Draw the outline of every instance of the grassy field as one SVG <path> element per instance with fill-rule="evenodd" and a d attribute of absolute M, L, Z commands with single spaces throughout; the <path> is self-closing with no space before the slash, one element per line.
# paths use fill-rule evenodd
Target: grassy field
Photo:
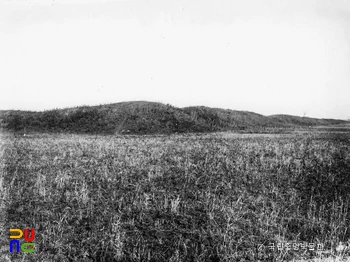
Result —
<path fill-rule="evenodd" d="M 340 132 L 297 132 L 289 134 L 240 134 L 228 133 L 145 136 L 112 136 L 31 134 L 26 137 L 17 138 L 2 133 L 1 146 L 0 193 L 1 261 L 219 261 L 290 261 L 294 259 L 309 259 L 322 256 L 319 249 L 325 250 L 323 256 L 330 257 L 329 250 L 338 257 L 350 255 L 346 250 L 335 252 L 335 246 L 350 239 L 350 132 L 344 130 Z M 10 227 L 23 228 L 35 228 L 35 253 L 8 253 Z M 315 250 L 311 250 L 311 243 L 315 243 Z M 286 245 L 279 249 L 281 243 Z"/>

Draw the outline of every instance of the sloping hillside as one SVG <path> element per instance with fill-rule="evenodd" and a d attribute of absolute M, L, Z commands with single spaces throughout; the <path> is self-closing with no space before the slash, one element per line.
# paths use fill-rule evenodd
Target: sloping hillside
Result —
<path fill-rule="evenodd" d="M 243 129 L 255 127 L 259 128 L 263 127 L 274 126 L 285 126 L 282 124 L 276 124 L 271 120 L 265 116 L 256 113 L 244 111 L 238 111 L 226 109 L 214 108 L 199 106 L 201 107 L 187 107 L 182 109 L 188 114 L 191 115 L 192 119 L 200 123 L 208 125 L 210 128 L 215 129 L 219 128 L 224 130 L 231 129 Z"/>
<path fill-rule="evenodd" d="M 159 103 L 140 101 L 135 102 L 126 102 L 96 106 L 85 106 L 73 108 L 51 110 L 42 112 L 34 112 L 14 111 L 10 113 L 3 114 L 3 125 L 10 130 L 16 131 L 26 129 L 28 133 L 29 131 L 39 132 L 62 132 L 85 133 L 100 133 L 108 134 L 119 133 L 142 134 L 185 132 L 201 132 L 208 131 L 206 126 L 198 124 L 190 119 L 192 118 L 181 109 L 172 106 Z"/>
<path fill-rule="evenodd" d="M 321 119 L 305 117 L 301 117 L 288 115 L 272 115 L 267 117 L 272 120 L 275 123 L 279 123 L 284 125 L 293 126 L 307 126 L 326 125 L 330 125 L 341 124 L 346 123 L 346 121 L 331 119 Z"/>
<path fill-rule="evenodd" d="M 95 106 L 84 106 L 72 108 L 58 109 L 41 112 L 19 111 L 0 111 L 0 122 L 2 127 L 14 131 L 39 132 L 61 132 L 80 133 L 113 134 L 117 133 L 138 134 L 172 133 L 179 132 L 206 132 L 230 130 L 259 130 L 268 127 L 287 127 L 306 126 L 339 124 L 346 123 L 346 121 L 329 119 L 319 119 L 282 115 L 264 116 L 257 113 L 199 106 L 182 108 L 178 108 L 173 106 L 160 103 L 143 101 L 136 101 L 132 102 L 125 102 Z"/>

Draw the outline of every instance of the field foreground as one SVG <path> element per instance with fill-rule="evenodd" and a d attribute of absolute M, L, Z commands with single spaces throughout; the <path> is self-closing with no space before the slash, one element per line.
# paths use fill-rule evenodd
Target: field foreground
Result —
<path fill-rule="evenodd" d="M 35 134 L 17 139 L 3 133 L 1 141 L 0 206 L 1 247 L 0 260 L 25 261 L 247 261 L 287 261 L 335 256 L 339 259 L 349 255 L 348 242 L 350 234 L 350 132 L 318 132 L 314 131 L 288 134 L 236 134 L 230 133 L 148 136 L 102 136 Z M 8 253 L 10 227 L 15 228 L 35 228 L 35 253 Z M 340 242 L 346 243 L 344 250 L 336 250 Z"/>

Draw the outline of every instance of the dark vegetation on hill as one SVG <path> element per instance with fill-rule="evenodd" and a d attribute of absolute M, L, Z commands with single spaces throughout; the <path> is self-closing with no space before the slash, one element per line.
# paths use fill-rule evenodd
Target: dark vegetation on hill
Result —
<path fill-rule="evenodd" d="M 321 119 L 305 117 L 301 117 L 288 115 L 272 115 L 267 117 L 273 121 L 273 122 L 292 126 L 305 126 L 334 125 L 343 123 L 343 124 L 347 122 L 345 121 L 338 120 L 332 119 Z"/>
<path fill-rule="evenodd" d="M 347 122 L 342 120 L 324 119 L 319 119 L 282 115 L 265 116 L 251 112 L 220 109 L 201 106 L 181 108 L 154 102 L 139 101 L 135 102 L 125 102 L 96 106 L 83 106 L 74 108 L 50 110 L 41 112 L 21 111 L 0 111 L 0 123 L 2 127 L 12 131 L 39 132 L 61 132 L 78 133 L 111 134 L 117 133 L 126 134 L 144 134 L 198 132 L 209 132 L 231 130 L 263 130 L 270 127 L 282 128 L 287 127 L 341 124 Z"/>

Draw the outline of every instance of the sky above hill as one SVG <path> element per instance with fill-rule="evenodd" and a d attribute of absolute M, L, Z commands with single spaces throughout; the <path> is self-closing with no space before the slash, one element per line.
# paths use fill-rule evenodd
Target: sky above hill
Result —
<path fill-rule="evenodd" d="M 277 114 L 305 115 L 312 117 L 345 119 L 350 118 L 350 1 L 340 0 L 181 0 L 174 1 L 162 0 L 107 1 L 92 0 L 0 0 L 0 109 L 40 110 L 85 105 L 93 105 L 125 101 L 142 100 L 169 103 L 180 107 L 198 105 L 252 111 L 266 115 Z"/>

